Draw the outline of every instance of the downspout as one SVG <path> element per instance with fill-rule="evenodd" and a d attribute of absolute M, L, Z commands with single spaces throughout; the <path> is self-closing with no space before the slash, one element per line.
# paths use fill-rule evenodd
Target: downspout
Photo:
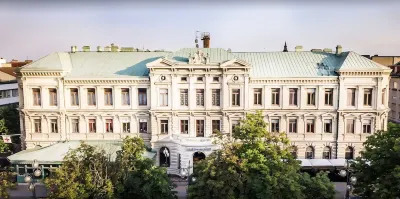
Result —
<path fill-rule="evenodd" d="M 338 142 L 339 126 L 339 117 L 340 113 L 339 115 L 340 101 L 340 87 L 341 81 L 340 83 L 340 78 L 338 77 L 339 86 L 338 87 L 338 94 L 337 103 L 338 107 L 337 109 L 336 126 L 336 137 L 335 135 L 336 140 L 335 145 L 336 143 L 335 152 L 335 159 L 337 159 L 338 155 Z"/>

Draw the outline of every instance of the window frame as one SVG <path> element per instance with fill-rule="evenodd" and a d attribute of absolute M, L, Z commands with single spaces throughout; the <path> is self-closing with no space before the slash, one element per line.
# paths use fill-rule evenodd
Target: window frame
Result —
<path fill-rule="evenodd" d="M 288 125 L 289 123 L 288 132 L 291 133 L 297 133 L 297 125 L 298 127 L 297 119 L 293 118 L 295 119 L 290 119 L 289 117 Z"/>
<path fill-rule="evenodd" d="M 180 105 L 183 106 L 187 106 L 189 105 L 188 94 L 188 89 L 180 89 Z"/>
<path fill-rule="evenodd" d="M 88 128 L 89 126 L 88 131 L 90 133 L 95 133 L 97 132 L 96 125 L 96 121 L 97 123 L 96 119 L 89 119 L 88 122 Z"/>
<path fill-rule="evenodd" d="M 96 95 L 96 89 L 94 88 L 87 88 L 87 96 L 88 106 L 96 106 L 97 102 Z"/>
<path fill-rule="evenodd" d="M 212 119 L 212 133 L 215 134 L 215 130 L 219 130 L 217 131 L 221 132 L 221 120 L 217 119 Z M 215 127 L 218 126 L 217 128 Z"/>
<path fill-rule="evenodd" d="M 298 106 L 297 97 L 298 99 L 298 88 L 289 88 L 289 106 Z"/>
<path fill-rule="evenodd" d="M 196 119 L 195 123 L 196 127 L 196 137 L 205 137 L 205 120 L 203 119 Z"/>
<path fill-rule="evenodd" d="M 240 106 L 240 88 L 236 88 L 231 90 L 232 94 L 232 106 Z"/>
<path fill-rule="evenodd" d="M 189 134 L 189 120 L 185 119 L 184 120 L 180 120 L 180 134 Z"/>
<path fill-rule="evenodd" d="M 280 88 L 271 88 L 271 105 L 275 106 L 279 106 L 280 104 Z"/>
<path fill-rule="evenodd" d="M 113 104 L 113 92 L 112 88 L 104 88 L 104 105 L 107 106 L 112 106 Z"/>
<path fill-rule="evenodd" d="M 71 121 L 71 125 L 72 133 L 79 133 L 79 119 L 72 119 Z"/>
<path fill-rule="evenodd" d="M 129 106 L 130 104 L 130 89 L 128 88 L 121 88 L 121 105 L 125 106 Z"/>
<path fill-rule="evenodd" d="M 222 89 L 212 89 L 212 106 L 220 106 L 220 100 L 221 102 L 220 97 L 220 90 Z"/>
<path fill-rule="evenodd" d="M 324 133 L 332 133 L 333 131 L 333 119 L 324 119 L 323 122 L 324 129 Z M 329 127 L 328 130 L 330 131 L 327 131 L 327 123 L 328 125 L 329 123 Z M 328 121 L 330 122 L 327 122 Z"/>
<path fill-rule="evenodd" d="M 315 133 L 315 119 L 306 119 L 306 133 Z M 310 124 L 309 121 L 312 121 Z"/>
<path fill-rule="evenodd" d="M 57 98 L 57 89 L 55 88 L 51 88 L 47 89 L 49 90 L 49 106 L 56 106 L 58 105 Z"/>
<path fill-rule="evenodd" d="M 279 126 L 280 128 L 280 119 L 271 119 L 271 133 L 278 133 L 280 129 Z"/>
<path fill-rule="evenodd" d="M 363 91 L 363 105 L 367 107 L 371 107 L 372 105 L 372 99 L 373 89 L 371 88 L 364 88 Z"/>
<path fill-rule="evenodd" d="M 147 98 L 147 90 L 149 89 L 145 88 L 139 88 L 137 89 L 138 93 L 138 106 L 146 106 L 148 105 Z M 166 107 L 167 105 L 168 107 L 168 89 L 166 89 L 167 103 Z M 163 87 L 162 89 L 164 89 Z M 161 106 L 161 103 L 160 104 Z"/>
<path fill-rule="evenodd" d="M 50 119 L 50 133 L 58 133 L 58 120 L 56 119 Z"/>
<path fill-rule="evenodd" d="M 204 98 L 205 94 L 205 90 L 203 89 L 196 89 L 196 106 L 200 106 L 200 107 L 204 106 L 205 102 Z"/>
<path fill-rule="evenodd" d="M 253 105 L 260 106 L 262 106 L 262 88 L 254 88 L 253 91 Z"/>
<path fill-rule="evenodd" d="M 333 88 L 325 88 L 324 99 L 324 105 L 327 106 L 333 106 Z"/>
<path fill-rule="evenodd" d="M 316 104 L 316 90 L 318 89 L 314 88 L 307 88 L 307 100 L 306 105 L 311 106 L 315 106 Z"/>
<path fill-rule="evenodd" d="M 113 119 L 106 119 L 105 124 L 105 132 L 108 133 L 113 133 L 113 129 L 114 131 L 113 126 Z"/>
<path fill-rule="evenodd" d="M 159 106 L 164 107 L 168 107 L 168 103 L 169 105 L 168 100 L 169 102 L 168 97 L 168 89 L 166 88 L 161 88 L 159 91 L 159 97 L 160 103 L 159 101 Z"/>
<path fill-rule="evenodd" d="M 79 89 L 77 88 L 70 88 L 70 105 L 73 106 L 79 106 Z"/>
<path fill-rule="evenodd" d="M 32 88 L 33 100 L 33 106 L 41 106 L 41 89 L 39 88 Z"/>
<path fill-rule="evenodd" d="M 148 122 L 146 121 L 139 121 L 139 133 L 148 133 Z"/>
<path fill-rule="evenodd" d="M 160 134 L 168 134 L 169 132 L 169 121 L 167 120 L 160 120 Z"/>

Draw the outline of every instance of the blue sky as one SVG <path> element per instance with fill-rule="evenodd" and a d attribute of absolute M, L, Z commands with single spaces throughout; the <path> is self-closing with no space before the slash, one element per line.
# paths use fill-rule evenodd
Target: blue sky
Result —
<path fill-rule="evenodd" d="M 184 4 L 174 0 L 170 3 L 153 2 L 149 4 L 129 4 L 123 1 L 112 4 L 103 2 L 95 4 L 93 0 L 84 5 L 75 3 L 51 4 L 47 0 L 36 4 L 10 4 L 10 2 L 0 3 L 0 56 L 9 60 L 14 59 L 37 59 L 55 51 L 68 51 L 71 45 L 76 45 L 80 48 L 85 45 L 90 45 L 94 50 L 98 45 L 104 46 L 114 43 L 119 46 L 152 49 L 176 50 L 185 47 L 194 47 L 194 34 L 196 30 L 211 32 L 211 47 L 230 48 L 234 51 L 281 51 L 286 40 L 291 51 L 297 45 L 302 45 L 305 50 L 316 48 L 334 48 L 338 44 L 342 45 L 344 51 L 352 50 L 360 54 L 400 55 L 400 17 L 397 13 L 400 4 L 393 1 L 385 1 L 385 3 L 362 2 L 336 1 L 339 3 L 317 3 L 317 1 L 276 3 L 271 2 L 265 3 L 258 2 L 238 3 L 220 2 L 216 4 Z"/>

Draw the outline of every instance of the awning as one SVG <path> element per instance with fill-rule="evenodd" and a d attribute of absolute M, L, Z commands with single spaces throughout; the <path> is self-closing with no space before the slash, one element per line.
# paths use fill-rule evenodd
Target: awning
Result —
<path fill-rule="evenodd" d="M 331 169 L 337 168 L 346 167 L 346 159 L 296 159 L 300 161 L 301 161 L 301 167 L 306 169 L 307 168 L 321 168 L 319 169 L 326 168 L 333 168 Z"/>
<path fill-rule="evenodd" d="M 61 164 L 65 155 L 67 154 L 70 149 L 77 149 L 80 145 L 80 141 L 66 141 L 64 142 L 59 142 L 49 146 L 45 147 L 38 147 L 31 149 L 25 150 L 18 153 L 12 155 L 8 157 L 9 161 L 13 164 L 31 164 L 35 160 L 39 161 L 42 164 Z M 111 161 L 114 161 L 116 157 L 116 152 L 121 149 L 122 141 L 85 141 L 85 143 L 105 150 L 107 154 L 110 154 Z M 154 152 L 145 151 L 142 156 L 144 157 L 152 159 L 155 157 L 156 153 Z"/>

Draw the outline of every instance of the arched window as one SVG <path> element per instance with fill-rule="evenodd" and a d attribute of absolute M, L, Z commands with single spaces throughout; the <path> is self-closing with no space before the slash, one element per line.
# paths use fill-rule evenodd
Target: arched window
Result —
<path fill-rule="evenodd" d="M 289 149 L 290 154 L 296 159 L 297 159 L 297 147 L 295 146 L 291 146 Z"/>
<path fill-rule="evenodd" d="M 331 159 L 331 148 L 328 146 L 326 146 L 323 151 L 323 159 Z"/>
<path fill-rule="evenodd" d="M 353 159 L 354 157 L 354 149 L 353 148 L 349 146 L 349 147 L 346 148 L 345 153 L 345 159 Z"/>
<path fill-rule="evenodd" d="M 159 161 L 160 161 L 159 163 L 161 167 L 169 167 L 170 165 L 170 152 L 168 148 L 166 147 L 162 147 L 159 152 Z"/>
<path fill-rule="evenodd" d="M 305 153 L 306 159 L 314 159 L 314 148 L 311 146 L 310 146 L 306 148 L 306 155 Z"/>
<path fill-rule="evenodd" d="M 206 158 L 205 154 L 201 152 L 195 152 L 193 155 L 193 163 L 197 162 Z"/>

